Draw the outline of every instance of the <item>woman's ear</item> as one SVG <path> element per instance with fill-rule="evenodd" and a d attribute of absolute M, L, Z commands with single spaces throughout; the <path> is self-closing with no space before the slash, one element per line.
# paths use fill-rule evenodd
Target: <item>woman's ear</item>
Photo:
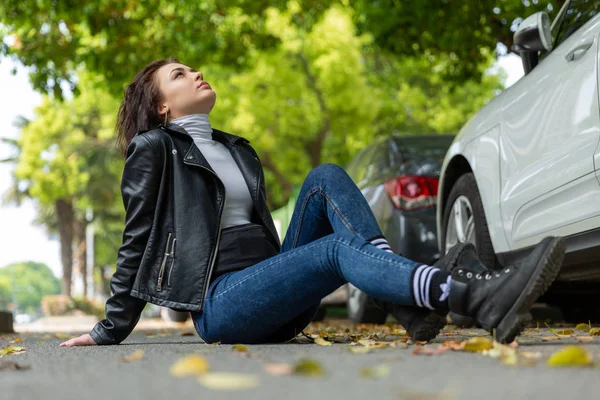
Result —
<path fill-rule="evenodd" d="M 162 104 L 160 106 L 159 104 L 158 111 L 159 115 L 163 116 L 164 115 L 168 113 L 168 107 L 166 105 Z"/>

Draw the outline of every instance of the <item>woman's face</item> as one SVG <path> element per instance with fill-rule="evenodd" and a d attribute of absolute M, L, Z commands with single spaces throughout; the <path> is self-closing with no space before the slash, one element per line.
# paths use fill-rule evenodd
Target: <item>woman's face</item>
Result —
<path fill-rule="evenodd" d="M 168 119 L 171 120 L 185 115 L 194 114 L 209 114 L 215 104 L 216 94 L 205 80 L 204 82 L 202 73 L 182 64 L 172 63 L 163 66 L 157 70 L 156 74 L 158 81 L 159 88 L 162 94 L 162 100 L 159 104 L 159 113 L 164 117 L 168 110 Z"/>

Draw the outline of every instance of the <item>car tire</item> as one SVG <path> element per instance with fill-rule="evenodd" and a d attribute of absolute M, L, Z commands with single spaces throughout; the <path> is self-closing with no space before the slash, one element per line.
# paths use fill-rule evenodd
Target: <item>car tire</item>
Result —
<path fill-rule="evenodd" d="M 441 241 L 443 248 L 441 253 L 446 254 L 447 237 L 449 221 L 455 205 L 459 199 L 462 201 L 466 199 L 471 208 L 474 232 L 473 236 L 478 256 L 482 263 L 489 269 L 497 269 L 498 263 L 490 236 L 481 198 L 474 175 L 470 172 L 460 177 L 452 188 L 445 206 L 443 215 L 442 224 Z"/>
<path fill-rule="evenodd" d="M 452 188 L 445 206 L 442 222 L 443 221 L 441 234 L 442 252 L 444 254 L 449 250 L 447 247 L 447 238 L 450 219 L 457 204 L 458 203 L 464 202 L 465 209 L 472 213 L 472 228 L 474 231 L 471 236 L 466 232 L 466 242 L 474 242 L 479 258 L 486 267 L 490 269 L 496 269 L 498 265 L 496 256 L 490 236 L 481 198 L 474 175 L 470 172 L 460 177 Z M 451 322 L 458 327 L 469 327 L 476 326 L 476 322 L 470 317 L 452 313 L 449 314 Z M 475 240 L 468 240 L 471 238 Z"/>
<path fill-rule="evenodd" d="M 177 311 L 164 307 L 161 311 L 161 316 L 163 320 L 173 322 L 186 322 L 189 317 L 189 312 L 183 312 Z"/>
<path fill-rule="evenodd" d="M 387 312 L 378 307 L 373 300 L 373 298 L 354 286 L 348 283 L 347 288 L 348 292 L 347 309 L 349 319 L 354 323 L 364 323 L 381 324 L 385 323 L 387 316 Z"/>

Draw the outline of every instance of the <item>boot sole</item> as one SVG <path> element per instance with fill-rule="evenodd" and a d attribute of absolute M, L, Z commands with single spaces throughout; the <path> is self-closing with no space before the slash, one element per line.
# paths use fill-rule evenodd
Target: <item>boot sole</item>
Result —
<path fill-rule="evenodd" d="M 429 342 L 438 336 L 441 330 L 445 327 L 446 323 L 446 317 L 438 314 L 434 312 L 429 312 L 419 324 L 417 331 L 410 335 L 413 341 L 425 341 Z"/>
<path fill-rule="evenodd" d="M 548 246 L 531 276 L 527 285 L 513 306 L 499 323 L 496 329 L 496 340 L 500 343 L 510 343 L 519 335 L 532 320 L 530 309 L 540 296 L 544 294 L 557 276 L 563 261 L 565 250 L 565 245 L 561 238 L 555 238 L 549 242 Z"/>

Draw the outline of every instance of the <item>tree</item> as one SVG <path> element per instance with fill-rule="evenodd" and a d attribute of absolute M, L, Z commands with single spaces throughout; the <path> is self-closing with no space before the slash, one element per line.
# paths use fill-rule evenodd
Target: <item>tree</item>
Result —
<path fill-rule="evenodd" d="M 58 294 L 60 291 L 60 281 L 53 275 L 51 270 L 44 264 L 33 262 L 23 262 L 6 266 L 0 269 L 0 309 L 7 309 L 8 303 L 12 303 L 13 296 L 16 301 L 15 305 L 20 312 L 35 313 L 39 311 L 41 300 L 43 296 L 51 294 Z M 5 290 L 7 282 L 9 290 Z"/>
<path fill-rule="evenodd" d="M 119 96 L 125 83 L 150 60 L 175 55 L 193 65 L 218 64 L 240 70 L 251 66 L 254 52 L 278 48 L 284 38 L 268 29 L 269 16 L 273 9 L 282 12 L 289 8 L 296 9 L 292 22 L 297 29 L 311 31 L 333 5 L 353 10 L 353 20 L 360 34 L 372 35 L 375 43 L 381 50 L 403 57 L 424 56 L 435 61 L 440 57 L 446 59 L 447 68 L 439 73 L 459 83 L 471 79 L 478 81 L 481 77 L 480 65 L 487 61 L 487 54 L 494 51 L 498 42 L 503 43 L 510 49 L 512 32 L 521 18 L 539 10 L 556 11 L 565 0 L 486 0 L 474 2 L 458 2 L 451 0 L 433 0 L 418 2 L 391 0 L 356 0 L 351 2 L 347 0 L 206 0 L 199 2 L 167 0 L 150 0 L 142 2 L 119 0 L 100 0 L 83 4 L 66 1 L 42 0 L 4 0 L 0 5 L 0 36 L 12 35 L 13 44 L 0 44 L 0 55 L 12 55 L 26 65 L 35 67 L 31 77 L 34 86 L 43 92 L 61 95 L 60 83 L 65 82 L 76 88 L 76 69 L 82 65 L 88 70 L 105 77 L 112 93 Z"/>
<path fill-rule="evenodd" d="M 426 57 L 410 57 L 398 58 L 380 50 L 369 35 L 358 35 L 353 22 L 352 8 L 335 6 L 323 13 L 321 19 L 310 25 L 310 30 L 301 29 L 294 23 L 304 11 L 293 5 L 283 11 L 269 9 L 264 27 L 282 43 L 277 48 L 254 53 L 252 68 L 240 73 L 225 71 L 218 66 L 207 67 L 206 77 L 216 76 L 213 84 L 218 94 L 217 104 L 212 115 L 213 124 L 248 138 L 258 150 L 264 167 L 270 195 L 270 207 L 277 208 L 286 203 L 292 187 L 299 184 L 310 169 L 324 162 L 333 162 L 344 166 L 355 153 L 377 137 L 397 133 L 456 133 L 469 117 L 502 87 L 501 77 L 485 76 L 478 81 L 471 80 L 458 84 L 447 82 L 439 72 L 446 67 L 443 59 L 434 64 Z M 490 66 L 494 56 L 490 53 L 485 64 Z"/>
<path fill-rule="evenodd" d="M 59 234 L 63 269 L 63 294 L 70 294 L 73 259 L 73 243 L 77 238 L 77 249 L 85 248 L 85 213 L 88 208 L 103 210 L 118 200 L 118 183 L 120 172 L 118 155 L 114 147 L 114 111 L 119 105 L 110 95 L 94 87 L 98 82 L 89 81 L 81 83 L 82 90 L 80 95 L 70 101 L 64 102 L 47 97 L 35 111 L 35 118 L 22 128 L 19 143 L 21 152 L 15 172 L 16 177 L 27 185 L 27 193 L 38 202 L 42 208 L 51 211 L 42 215 L 47 226 L 56 228 Z M 79 266 L 85 271 L 85 254 L 79 251 Z M 85 81 L 85 74 L 80 75 Z"/>

